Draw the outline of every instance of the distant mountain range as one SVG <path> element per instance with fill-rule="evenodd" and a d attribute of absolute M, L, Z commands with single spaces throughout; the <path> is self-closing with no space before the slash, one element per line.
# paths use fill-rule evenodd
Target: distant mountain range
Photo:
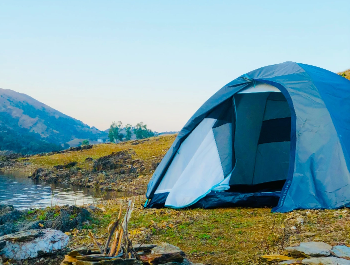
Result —
<path fill-rule="evenodd" d="M 27 95 L 10 90 L 0 88 L 0 150 L 8 150 L 25 154 L 30 153 L 36 153 L 57 150 L 68 147 L 71 145 L 76 145 L 82 140 L 87 139 L 91 141 L 95 141 L 99 138 L 106 138 L 108 134 L 93 127 L 90 127 L 82 122 L 66 115 L 42 103 Z"/>

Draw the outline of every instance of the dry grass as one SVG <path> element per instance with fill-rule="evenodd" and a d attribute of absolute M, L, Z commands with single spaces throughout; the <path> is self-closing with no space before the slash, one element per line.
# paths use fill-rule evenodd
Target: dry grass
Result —
<path fill-rule="evenodd" d="M 133 213 L 130 225 L 130 232 L 134 242 L 147 243 L 168 242 L 178 246 L 186 252 L 190 260 L 207 264 L 265 264 L 259 257 L 265 254 L 282 254 L 285 247 L 305 241 L 321 241 L 333 244 L 350 244 L 350 211 L 346 209 L 317 211 L 312 210 L 296 211 L 286 214 L 272 213 L 270 208 L 232 208 L 205 210 L 201 209 L 186 209 L 182 210 L 164 209 L 143 209 L 142 205 L 145 200 L 144 196 L 134 197 L 136 208 Z M 152 163 L 161 159 L 173 142 L 176 136 L 163 136 L 141 141 L 136 146 L 134 141 L 118 144 L 103 144 L 95 146 L 89 150 L 40 157 L 36 156 L 30 158 L 30 162 L 37 167 L 49 167 L 74 161 L 78 162 L 80 166 L 85 164 L 85 158 L 90 157 L 95 159 L 117 151 L 133 149 L 135 159 L 143 159 L 147 168 L 152 168 Z M 125 211 L 128 198 L 102 201 L 98 207 L 104 210 L 94 213 L 94 219 L 82 231 L 72 231 L 70 247 L 92 244 L 86 228 L 92 229 L 98 240 L 104 242 L 107 235 L 107 227 L 109 223 L 118 212 L 120 204 L 124 205 Z M 152 170 L 148 174 L 136 178 L 130 186 L 140 186 L 144 192 Z"/>
<path fill-rule="evenodd" d="M 116 152 L 126 150 L 134 150 L 133 159 L 140 159 L 144 161 L 147 169 L 152 168 L 152 163 L 160 160 L 166 153 L 175 139 L 176 135 L 170 135 L 168 136 L 162 136 L 149 138 L 149 139 L 130 141 L 117 144 L 102 144 L 94 145 L 92 149 L 88 149 L 80 151 L 75 151 L 47 156 L 38 156 L 38 155 L 30 157 L 28 162 L 32 163 L 35 168 L 41 167 L 44 168 L 51 168 L 56 165 L 66 164 L 72 162 L 78 162 L 78 166 L 82 168 L 91 169 L 91 163 L 85 163 L 85 159 L 89 157 L 96 159 L 109 155 L 113 152 Z"/>
<path fill-rule="evenodd" d="M 181 210 L 165 209 L 143 209 L 141 205 L 144 201 L 144 197 L 135 197 L 136 210 L 134 210 L 130 224 L 130 233 L 134 242 L 143 243 L 151 243 L 168 242 L 178 246 L 185 251 L 190 260 L 207 264 L 266 264 L 259 257 L 265 254 L 282 254 L 285 247 L 307 241 L 322 241 L 332 245 L 341 244 L 350 244 L 350 213 L 349 209 L 329 210 L 303 210 L 285 214 L 279 213 L 272 213 L 270 208 L 230 208 L 206 210 L 202 209 L 185 209 Z M 126 210 L 127 198 L 105 201 L 97 206 L 104 210 L 95 214 L 95 218 L 90 227 L 99 239 L 101 243 L 105 241 L 107 234 L 107 225 L 118 213 L 120 203 Z M 72 237 L 71 245 L 92 244 L 85 230 L 80 230 L 76 236 Z"/>
<path fill-rule="evenodd" d="M 343 72 L 337 73 L 340 75 L 350 80 L 350 69 L 348 70 L 347 70 Z"/>

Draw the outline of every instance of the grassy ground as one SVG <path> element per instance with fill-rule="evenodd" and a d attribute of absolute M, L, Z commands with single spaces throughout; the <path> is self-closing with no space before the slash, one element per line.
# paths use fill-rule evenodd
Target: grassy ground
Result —
<path fill-rule="evenodd" d="M 146 169 L 150 172 L 152 169 L 152 163 L 157 163 L 166 153 L 175 139 L 176 135 L 171 135 L 169 136 L 163 136 L 151 138 L 149 139 L 130 141 L 117 144 L 102 144 L 94 145 L 92 149 L 88 149 L 80 151 L 75 151 L 47 156 L 33 156 L 29 158 L 29 162 L 36 168 L 40 167 L 47 168 L 52 168 L 53 166 L 65 164 L 72 162 L 78 162 L 77 167 L 89 169 L 92 169 L 91 163 L 86 163 L 84 159 L 89 158 L 97 159 L 104 156 L 110 155 L 111 153 L 126 150 L 132 150 L 135 152 L 133 156 L 134 159 L 140 159 L 144 161 Z"/>
<path fill-rule="evenodd" d="M 231 208 L 206 210 L 202 209 L 186 209 L 182 210 L 162 209 L 143 209 L 141 205 L 144 201 L 144 196 L 134 197 L 136 208 L 133 212 L 129 230 L 133 242 L 144 243 L 152 243 L 167 242 L 178 246 L 185 251 L 190 260 L 207 264 L 266 264 L 259 256 L 266 254 L 282 254 L 285 247 L 308 241 L 322 241 L 332 245 L 341 244 L 350 245 L 350 211 L 346 209 L 318 211 L 312 210 L 295 211 L 287 214 L 277 213 L 272 213 L 270 208 Z M 116 217 L 121 203 L 125 212 L 128 198 L 104 201 L 97 205 L 102 211 L 94 213 L 94 219 L 88 227 L 93 231 L 101 244 L 105 242 L 108 224 Z M 71 246 L 92 245 L 86 229 L 79 231 L 74 231 L 71 236 Z"/>
<path fill-rule="evenodd" d="M 129 229 L 134 242 L 147 243 L 168 242 L 178 246 L 186 252 L 190 260 L 207 264 L 265 264 L 259 257 L 264 254 L 282 254 L 285 247 L 305 241 L 323 241 L 334 245 L 339 243 L 350 244 L 350 211 L 346 209 L 319 211 L 296 211 L 286 214 L 272 213 L 270 208 L 232 208 L 207 210 L 201 209 L 186 209 L 182 210 L 162 209 L 143 209 L 142 205 L 145 200 L 144 195 L 140 196 L 102 201 L 96 206 L 103 210 L 94 212 L 92 221 L 79 231 L 75 230 L 70 233 L 71 241 L 70 246 L 74 247 L 93 243 L 88 236 L 88 229 L 91 229 L 101 243 L 105 242 L 108 225 L 118 213 L 120 203 L 125 211 L 128 199 L 134 199 L 136 208 L 133 213 Z M 99 144 L 88 150 L 48 156 L 34 156 L 23 162 L 30 163 L 32 168 L 45 167 L 50 168 L 55 165 L 77 161 L 79 167 L 90 167 L 85 162 L 86 157 L 98 158 L 117 151 L 132 149 L 134 158 L 143 160 L 147 169 L 144 174 L 135 179 L 130 187 L 134 185 L 139 186 L 146 192 L 146 186 L 153 172 L 154 164 L 159 162 L 175 139 L 175 135 L 152 138 L 148 140 L 134 141 L 118 144 Z"/>

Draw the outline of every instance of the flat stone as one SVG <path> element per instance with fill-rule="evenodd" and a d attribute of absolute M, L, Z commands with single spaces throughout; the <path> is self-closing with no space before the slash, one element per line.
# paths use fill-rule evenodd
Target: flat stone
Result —
<path fill-rule="evenodd" d="M 83 255 L 100 254 L 100 251 L 96 249 L 92 249 L 85 247 L 81 247 L 74 249 L 70 252 L 68 254 L 69 256 L 74 257 Z"/>
<path fill-rule="evenodd" d="M 292 265 L 303 264 L 301 259 L 292 259 L 294 260 L 283 261 L 277 264 L 282 265 Z"/>
<path fill-rule="evenodd" d="M 331 251 L 332 255 L 337 257 L 345 259 L 350 260 L 350 248 L 346 246 L 342 245 L 338 246 L 333 247 Z"/>
<path fill-rule="evenodd" d="M 302 264 L 309 265 L 321 265 L 319 264 L 326 265 L 350 265 L 350 261 L 348 260 L 335 257 L 320 257 L 318 258 L 314 258 L 304 259 L 302 262 Z"/>
<path fill-rule="evenodd" d="M 142 265 L 142 262 L 136 259 L 116 259 L 114 260 L 108 260 L 94 261 L 78 260 L 76 263 L 76 265 Z"/>
<path fill-rule="evenodd" d="M 43 235 L 43 231 L 42 233 L 41 230 L 26 230 L 28 231 L 23 231 L 11 234 L 5 235 L 0 237 L 0 241 L 23 242 L 26 242 L 31 241 Z"/>
<path fill-rule="evenodd" d="M 91 261 L 111 260 L 114 260 L 119 259 L 119 258 L 107 256 L 104 254 L 92 254 L 90 255 L 78 256 L 74 257 L 78 260 Z"/>
<path fill-rule="evenodd" d="M 147 251 L 151 252 L 151 250 L 155 247 L 157 247 L 157 245 L 153 244 L 134 244 L 133 247 L 136 252 L 142 251 L 147 252 Z"/>
<path fill-rule="evenodd" d="M 61 231 L 50 229 L 46 229 L 42 230 L 29 230 L 25 232 L 24 241 L 18 240 L 19 234 L 23 234 L 23 232 L 8 235 L 0 237 L 0 241 L 5 239 L 6 244 L 1 253 L 3 258 L 7 259 L 20 260 L 39 257 L 39 255 L 44 254 L 53 253 L 66 247 L 69 241 L 69 237 Z"/>
<path fill-rule="evenodd" d="M 292 255 L 295 256 L 310 256 L 317 257 L 326 256 L 330 256 L 331 254 L 330 252 L 332 248 L 331 246 L 323 242 L 301 242 L 299 246 L 293 247 L 287 247 L 286 250 L 288 252 Z"/>
<path fill-rule="evenodd" d="M 170 244 L 166 243 L 161 243 L 161 244 L 157 246 L 152 249 L 151 254 L 140 256 L 141 261 L 145 264 L 163 264 L 171 262 L 177 262 L 181 264 L 184 260 L 185 253 L 179 248 Z"/>

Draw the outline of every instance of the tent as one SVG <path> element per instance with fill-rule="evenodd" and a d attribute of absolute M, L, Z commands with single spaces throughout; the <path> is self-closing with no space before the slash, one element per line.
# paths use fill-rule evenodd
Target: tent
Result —
<path fill-rule="evenodd" d="M 287 62 L 280 64 L 263 67 L 243 75 L 224 86 L 200 107 L 179 133 L 173 144 L 155 171 L 148 185 L 146 207 L 169 207 L 173 208 L 196 207 L 209 208 L 233 206 L 271 206 L 275 212 L 285 212 L 297 209 L 330 209 L 343 207 L 350 203 L 350 81 L 336 74 L 323 69 L 300 63 Z"/>

